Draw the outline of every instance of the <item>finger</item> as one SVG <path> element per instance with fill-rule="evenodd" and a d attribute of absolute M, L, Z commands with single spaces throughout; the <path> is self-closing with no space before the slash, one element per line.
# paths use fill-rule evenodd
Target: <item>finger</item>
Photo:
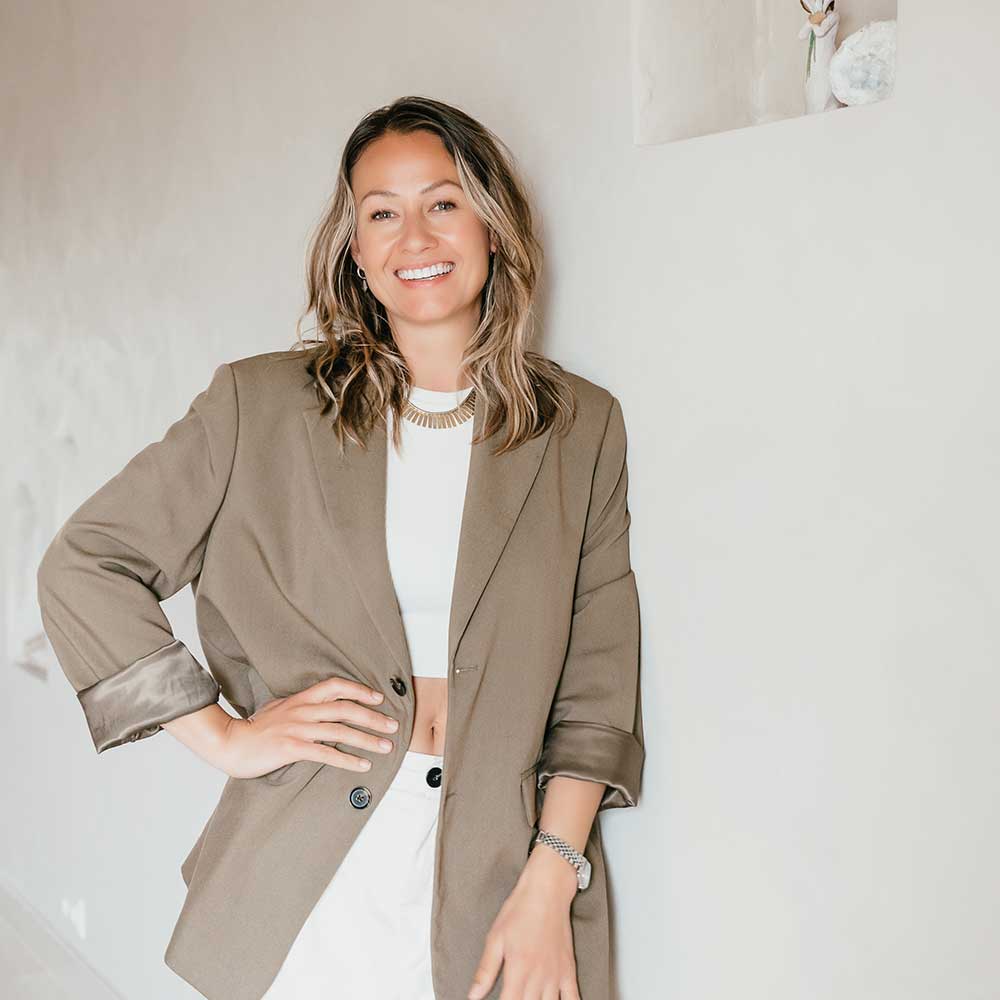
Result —
<path fill-rule="evenodd" d="M 499 939 L 488 936 L 482 956 L 473 977 L 473 983 L 467 995 L 468 1000 L 481 1000 L 492 988 L 500 969 L 503 959 L 503 951 Z"/>
<path fill-rule="evenodd" d="M 313 703 L 344 698 L 361 700 L 370 704 L 380 703 L 383 699 L 383 695 L 371 687 L 353 679 L 339 676 L 335 676 L 316 683 L 298 693 L 299 699 L 308 703 Z"/>
<path fill-rule="evenodd" d="M 299 723 L 292 726 L 289 731 L 291 735 L 299 739 L 328 743 L 339 743 L 383 754 L 393 751 L 394 744 L 389 738 L 363 732 L 341 723 L 320 722 L 316 723 Z"/>
<path fill-rule="evenodd" d="M 293 752 L 293 760 L 308 760 L 330 765 L 352 771 L 366 771 L 370 769 L 372 763 L 369 759 L 344 752 L 320 743 L 295 741 L 296 748 Z"/>
<path fill-rule="evenodd" d="M 386 713 L 362 705 L 355 701 L 346 700 L 324 701 L 304 704 L 296 710 L 296 716 L 300 721 L 319 722 L 349 722 L 381 732 L 395 732 L 398 728 L 398 720 Z"/>

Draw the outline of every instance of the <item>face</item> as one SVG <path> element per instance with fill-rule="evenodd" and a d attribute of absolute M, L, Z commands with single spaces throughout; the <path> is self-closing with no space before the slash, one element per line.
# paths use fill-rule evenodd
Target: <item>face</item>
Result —
<path fill-rule="evenodd" d="M 425 130 L 406 135 L 388 134 L 370 143 L 356 163 L 350 180 L 357 214 L 357 231 L 350 248 L 355 262 L 363 268 L 370 292 L 384 305 L 394 331 L 406 326 L 470 320 L 472 329 L 478 323 L 480 294 L 487 279 L 490 251 L 496 249 L 485 224 L 479 218 L 460 184 L 454 162 L 438 136 Z M 432 266 L 443 273 L 421 278 L 417 271 Z"/>

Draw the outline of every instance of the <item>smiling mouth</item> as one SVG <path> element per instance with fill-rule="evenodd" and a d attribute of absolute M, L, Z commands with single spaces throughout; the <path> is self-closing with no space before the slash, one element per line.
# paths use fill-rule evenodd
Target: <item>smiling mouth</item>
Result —
<path fill-rule="evenodd" d="M 424 282 L 429 282 L 448 275 L 454 270 L 456 265 L 449 261 L 443 261 L 421 268 L 401 268 L 394 272 L 397 277 L 404 281 L 413 283 Z"/>

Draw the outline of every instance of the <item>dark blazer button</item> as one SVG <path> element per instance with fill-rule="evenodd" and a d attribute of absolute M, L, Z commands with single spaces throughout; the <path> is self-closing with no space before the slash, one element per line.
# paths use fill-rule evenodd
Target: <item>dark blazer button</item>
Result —
<path fill-rule="evenodd" d="M 364 786 L 359 786 L 352 789 L 350 793 L 349 799 L 352 805 L 356 808 L 361 809 L 366 807 L 370 804 L 372 796 L 370 789 Z"/>
<path fill-rule="evenodd" d="M 406 692 L 407 688 L 404 680 L 397 676 L 393 676 L 391 679 L 391 685 L 396 693 L 403 696 Z"/>
<path fill-rule="evenodd" d="M 427 771 L 426 778 L 427 784 L 432 787 L 436 787 L 440 786 L 442 778 L 442 767 L 434 766 Z"/>

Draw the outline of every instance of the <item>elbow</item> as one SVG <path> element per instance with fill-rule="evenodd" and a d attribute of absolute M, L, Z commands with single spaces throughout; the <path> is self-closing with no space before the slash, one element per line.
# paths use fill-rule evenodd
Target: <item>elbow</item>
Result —
<path fill-rule="evenodd" d="M 180 640 L 174 639 L 162 647 L 142 657 L 118 672 L 78 692 L 77 697 L 84 712 L 97 752 L 149 737 L 160 731 L 163 723 L 197 711 L 220 700 L 220 687 L 212 674 L 203 667 Z"/>
<path fill-rule="evenodd" d="M 65 551 L 63 540 L 63 532 L 61 529 L 49 544 L 44 553 L 36 571 L 36 598 L 39 606 L 44 613 L 49 609 L 52 596 L 58 592 L 59 582 L 66 565 Z"/>
<path fill-rule="evenodd" d="M 638 805 L 645 754 L 643 742 L 635 733 L 596 723 L 577 721 L 561 721 L 551 728 L 547 736 L 537 771 L 537 785 L 542 790 L 550 777 L 561 775 L 603 783 L 607 786 L 597 811 L 613 808 L 632 807 Z"/>

